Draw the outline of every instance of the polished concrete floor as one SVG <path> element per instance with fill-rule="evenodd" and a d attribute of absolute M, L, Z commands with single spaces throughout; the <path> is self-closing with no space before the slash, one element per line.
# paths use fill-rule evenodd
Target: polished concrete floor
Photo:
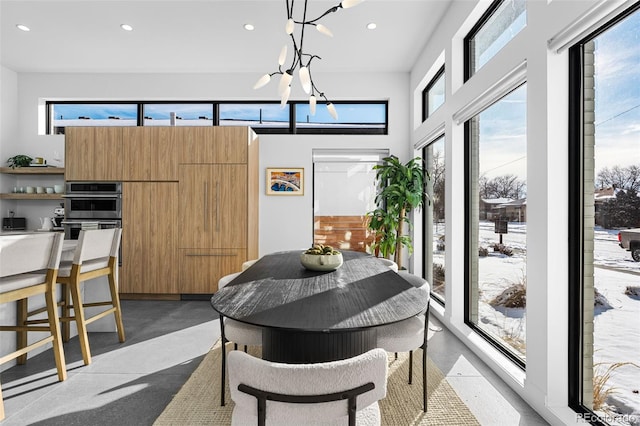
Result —
<path fill-rule="evenodd" d="M 127 301 L 122 302 L 127 341 L 120 345 L 116 333 L 90 333 L 90 339 L 93 361 L 89 366 L 83 366 L 77 336 L 64 345 L 69 378 L 64 382 L 58 382 L 51 350 L 30 358 L 26 365 L 13 367 L 0 374 L 6 414 L 1 426 L 48 425 L 151 425 L 189 376 L 219 336 L 218 320 L 208 301 Z M 547 423 L 493 373 L 453 335 L 445 329 L 430 333 L 429 355 L 440 368 L 459 395 L 465 401 L 482 425 L 543 425 Z M 440 324 L 432 319 L 433 328 L 437 329 Z"/>

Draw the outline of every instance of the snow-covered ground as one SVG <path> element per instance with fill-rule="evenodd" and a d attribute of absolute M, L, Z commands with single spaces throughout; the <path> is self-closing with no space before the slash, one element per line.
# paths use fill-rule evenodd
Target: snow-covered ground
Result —
<path fill-rule="evenodd" d="M 640 262 L 634 262 L 629 253 L 618 246 L 617 231 L 598 228 L 595 234 L 595 286 L 611 305 L 611 309 L 596 309 L 594 324 L 594 363 L 606 368 L 612 363 L 633 362 L 640 366 L 640 296 L 631 296 L 624 294 L 627 287 L 640 287 Z M 480 246 L 489 249 L 488 256 L 479 258 L 479 285 L 478 324 L 483 330 L 503 340 L 525 358 L 526 309 L 512 308 L 494 308 L 488 303 L 506 288 L 526 278 L 526 223 L 509 223 L 508 234 L 503 234 L 503 244 L 513 249 L 513 256 L 509 257 L 493 251 L 492 246 L 499 240 L 499 235 L 494 233 L 494 222 L 480 222 Z M 612 421 L 612 412 L 630 415 L 620 417 L 611 424 L 629 424 L 628 418 L 640 424 L 640 369 L 629 365 L 615 369 L 607 385 L 615 388 L 608 400 L 611 410 L 607 419 Z M 434 262 L 443 263 L 443 253 L 437 251 L 434 242 Z"/>
<path fill-rule="evenodd" d="M 634 262 L 629 252 L 619 247 L 617 239 L 617 231 L 596 228 L 594 261 L 596 266 L 595 271 L 595 287 L 608 301 L 611 306 L 610 310 L 597 309 L 594 321 L 594 364 L 602 363 L 605 368 L 614 363 L 633 362 L 640 367 L 640 297 L 625 294 L 627 287 L 640 287 L 640 262 Z M 640 425 L 640 368 L 629 365 L 616 369 L 612 374 L 610 385 L 615 389 L 608 401 L 614 412 L 632 415 L 635 420 L 634 425 Z M 612 424 L 628 424 L 623 416 L 620 422 Z"/>

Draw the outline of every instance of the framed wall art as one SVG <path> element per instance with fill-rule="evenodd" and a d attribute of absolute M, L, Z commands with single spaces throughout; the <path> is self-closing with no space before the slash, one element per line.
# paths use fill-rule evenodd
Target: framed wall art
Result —
<path fill-rule="evenodd" d="M 304 168 L 266 168 L 266 195 L 304 195 Z"/>

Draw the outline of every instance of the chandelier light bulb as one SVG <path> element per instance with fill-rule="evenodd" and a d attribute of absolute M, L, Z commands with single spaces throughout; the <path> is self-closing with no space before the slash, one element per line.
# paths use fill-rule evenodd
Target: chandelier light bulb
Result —
<path fill-rule="evenodd" d="M 282 66 L 285 62 L 287 54 L 287 45 L 284 45 L 279 55 L 278 62 L 279 66 Z"/>
<path fill-rule="evenodd" d="M 254 89 L 260 88 L 268 84 L 276 74 L 280 74 L 277 92 L 280 99 L 281 109 L 284 109 L 288 102 L 292 91 L 292 81 L 296 72 L 303 90 L 308 95 L 309 115 L 315 115 L 317 108 L 316 92 L 321 98 L 333 120 L 338 120 L 338 115 L 335 105 L 328 100 L 323 91 L 318 88 L 313 80 L 310 70 L 312 61 L 322 60 L 321 56 L 303 49 L 303 41 L 306 29 L 314 26 L 317 31 L 328 37 L 333 37 L 332 31 L 324 25 L 319 23 L 325 16 L 336 12 L 342 8 L 347 9 L 358 5 L 366 0 L 338 0 L 338 4 L 333 6 L 315 17 L 307 17 L 307 5 L 310 0 L 303 0 L 303 13 L 301 17 L 294 14 L 293 7 L 294 0 L 287 0 L 285 31 L 291 40 L 281 48 L 278 58 L 278 68 L 273 72 L 261 76 L 255 84 Z M 289 58 L 289 64 L 285 65 L 288 59 L 288 47 L 291 43 L 293 58 Z M 373 25 L 369 24 L 368 28 L 372 29 Z M 300 28 L 296 28 L 299 24 Z"/>
<path fill-rule="evenodd" d="M 332 104 L 334 103 L 327 103 L 327 105 L 326 106 L 329 113 L 333 118 L 335 120 L 339 119 L 338 118 L 338 115 L 334 105 Z"/>
<path fill-rule="evenodd" d="M 282 74 L 279 84 L 278 93 L 281 97 L 284 94 L 287 89 L 288 88 L 290 92 L 290 84 L 292 80 L 293 76 L 289 70 L 288 70 Z"/>
<path fill-rule="evenodd" d="M 294 31 L 295 24 L 293 19 L 291 18 L 290 17 L 287 21 L 285 28 L 286 33 L 287 35 L 291 35 Z"/>
<path fill-rule="evenodd" d="M 360 4 L 360 3 L 365 0 L 343 0 L 340 4 L 342 8 L 346 9 L 357 5 Z"/>
<path fill-rule="evenodd" d="M 315 115 L 316 111 L 316 97 L 312 94 L 309 98 L 309 110 L 311 115 Z"/>
<path fill-rule="evenodd" d="M 316 27 L 317 30 L 321 33 L 327 36 L 332 37 L 333 37 L 333 33 L 325 26 L 321 24 L 317 24 Z"/>
<path fill-rule="evenodd" d="M 282 95 L 281 100 L 280 108 L 283 109 L 286 105 L 288 101 L 291 91 L 291 87 L 289 86 L 287 86 L 284 91 Z"/>
<path fill-rule="evenodd" d="M 262 87 L 269 83 L 271 79 L 271 77 L 269 74 L 265 74 L 255 83 L 254 88 L 255 89 L 261 88 Z"/>
<path fill-rule="evenodd" d="M 305 93 L 309 94 L 311 91 L 311 81 L 309 71 L 310 70 L 306 67 L 300 67 L 299 72 L 299 76 L 301 85 Z"/>

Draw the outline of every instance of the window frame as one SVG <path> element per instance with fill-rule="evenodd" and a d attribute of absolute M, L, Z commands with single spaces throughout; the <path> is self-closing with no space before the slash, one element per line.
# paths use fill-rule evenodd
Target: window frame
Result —
<path fill-rule="evenodd" d="M 494 0 L 485 12 L 484 12 L 476 23 L 463 39 L 463 53 L 464 57 L 463 72 L 464 82 L 466 82 L 475 74 L 472 68 L 471 54 L 472 54 L 470 47 L 472 38 L 479 32 L 504 2 L 509 0 Z"/>
<path fill-rule="evenodd" d="M 422 264 L 422 277 L 424 278 L 428 277 L 428 268 L 433 269 L 433 264 L 428 264 L 428 260 L 433 262 L 433 255 L 430 259 L 427 259 L 426 255 L 429 251 L 425 247 L 426 244 L 433 244 L 433 240 L 429 238 L 431 233 L 430 231 L 427 231 L 428 227 L 432 227 L 434 223 L 428 224 L 423 209 L 422 232 L 422 241 L 424 258 Z M 446 153 L 446 147 L 447 141 L 446 134 L 443 132 L 434 137 L 427 144 L 422 147 L 421 155 L 426 167 L 427 149 L 432 145 L 442 140 L 445 149 L 442 151 Z M 445 229 L 445 296 L 441 296 L 433 291 L 433 282 L 431 286 L 431 298 L 444 308 L 446 305 L 446 227 Z M 426 206 L 429 201 L 426 195 L 423 198 L 423 205 Z M 446 155 L 444 159 L 445 171 L 447 166 Z M 445 197 L 444 202 L 446 207 L 446 185 L 445 186 Z M 445 209 L 445 225 L 446 223 L 446 208 Z"/>
<path fill-rule="evenodd" d="M 137 104 L 136 113 L 137 114 L 136 121 L 136 126 L 141 126 L 142 103 L 134 101 L 102 101 L 98 100 L 86 101 L 72 101 L 46 101 L 45 104 L 45 124 L 46 126 L 45 135 L 54 135 L 59 133 L 53 132 L 53 105 L 60 104 L 75 104 L 100 105 L 115 104 L 119 105 L 128 104 Z M 64 135 L 64 132 L 60 133 Z"/>
<path fill-rule="evenodd" d="M 292 101 L 288 103 L 290 108 L 289 119 L 289 126 L 280 128 L 253 128 L 256 134 L 322 134 L 345 135 L 388 135 L 389 125 L 389 100 L 375 100 L 371 101 L 359 100 L 345 101 L 332 101 L 337 105 L 342 104 L 383 105 L 385 109 L 385 120 L 383 128 L 366 127 L 358 128 L 336 128 L 319 126 L 311 128 L 297 128 L 295 112 L 297 104 L 303 104 L 307 101 Z M 128 101 L 108 100 L 110 101 L 98 100 L 85 101 L 69 100 L 60 101 L 46 100 L 45 105 L 46 115 L 45 120 L 46 126 L 45 135 L 57 134 L 53 132 L 53 106 L 59 104 L 137 104 L 137 126 L 144 126 L 143 104 L 213 104 L 213 126 L 219 126 L 219 105 L 224 104 L 275 104 L 279 101 L 256 100 L 238 101 L 218 101 L 206 100 L 202 101 L 184 100 Z"/>
<path fill-rule="evenodd" d="M 471 292 L 471 281 L 473 256 L 478 256 L 478 252 L 472 253 L 471 228 L 472 226 L 471 221 L 472 217 L 471 213 L 473 206 L 472 201 L 471 184 L 471 170 L 472 154 L 473 150 L 471 133 L 472 129 L 471 122 L 473 118 L 521 87 L 527 84 L 527 79 L 523 81 L 515 84 L 499 98 L 494 102 L 486 106 L 464 121 L 464 239 L 464 311 L 463 316 L 464 322 L 473 332 L 477 334 L 515 365 L 526 372 L 526 361 L 520 358 L 504 344 L 484 330 L 479 327 L 472 321 L 471 314 L 472 295 Z"/>
<path fill-rule="evenodd" d="M 429 111 L 428 96 L 429 92 L 438 81 L 439 77 L 445 77 L 445 86 L 446 84 L 445 67 L 444 63 L 441 68 L 437 72 L 425 88 L 422 93 L 422 122 L 426 121 L 429 116 L 438 109 L 441 105 L 433 111 Z M 443 101 L 443 105 L 446 100 L 446 87 L 445 88 L 445 101 Z"/>
<path fill-rule="evenodd" d="M 568 49 L 568 88 L 569 92 L 568 111 L 568 215 L 567 219 L 568 235 L 568 389 L 568 406 L 577 413 L 589 415 L 591 424 L 605 426 L 609 425 L 601 421 L 601 417 L 583 404 L 583 388 L 584 314 L 584 269 L 583 265 L 584 235 L 584 152 L 584 72 L 584 45 L 611 28 L 632 14 L 640 11 L 640 3 L 636 3 L 580 40 Z"/>

